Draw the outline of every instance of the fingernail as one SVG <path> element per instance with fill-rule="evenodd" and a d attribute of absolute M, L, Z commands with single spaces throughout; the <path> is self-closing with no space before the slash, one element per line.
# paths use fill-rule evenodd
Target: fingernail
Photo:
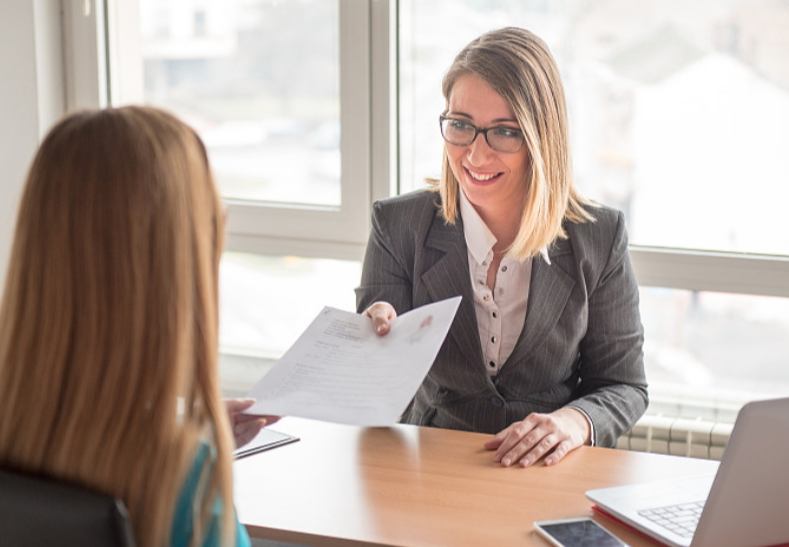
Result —
<path fill-rule="evenodd" d="M 384 332 L 385 328 L 386 328 L 384 324 L 381 324 L 376 327 L 376 331 L 377 333 L 381 333 Z"/>
<path fill-rule="evenodd" d="M 508 458 L 504 458 L 506 459 L 502 460 L 502 464 L 505 466 L 510 466 L 511 462 L 512 461 Z"/>

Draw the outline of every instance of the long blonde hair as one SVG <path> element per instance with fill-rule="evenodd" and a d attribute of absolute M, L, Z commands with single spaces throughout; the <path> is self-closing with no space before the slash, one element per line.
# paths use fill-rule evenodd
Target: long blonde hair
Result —
<path fill-rule="evenodd" d="M 143 106 L 76 113 L 60 121 L 45 138 L 32 164 L 22 198 L 0 317 L 0 464 L 68 480 L 117 496 L 126 502 L 139 546 L 159 546 L 168 543 L 176 501 L 201 439 L 207 439 L 217 451 L 192 543 L 196 542 L 217 499 L 226 507 L 221 525 L 225 541 L 234 539 L 231 472 L 232 440 L 218 385 L 217 367 L 218 335 L 218 265 L 223 239 L 223 212 L 208 165 L 205 149 L 196 134 L 170 114 Z"/>
<path fill-rule="evenodd" d="M 469 43 L 457 56 L 443 79 L 442 90 L 448 106 L 453 86 L 463 75 L 474 74 L 490 85 L 511 107 L 524 134 L 531 159 L 530 180 L 523 182 L 528 185 L 526 203 L 522 216 L 519 230 L 508 254 L 521 260 L 530 258 L 551 245 L 556 238 L 567 238 L 562 221 L 583 222 L 594 219 L 585 208 L 595 206 L 577 191 L 573 179 L 565 99 L 559 71 L 546 44 L 531 32 L 522 28 L 508 27 L 486 33 Z M 445 147 L 444 152 L 441 179 L 432 181 L 440 193 L 442 214 L 449 223 L 454 223 L 457 216 L 459 184 L 451 169 Z"/>

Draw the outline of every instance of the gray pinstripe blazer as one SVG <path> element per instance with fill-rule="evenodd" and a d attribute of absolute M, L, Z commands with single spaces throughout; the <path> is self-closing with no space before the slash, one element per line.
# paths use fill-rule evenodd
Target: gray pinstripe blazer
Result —
<path fill-rule="evenodd" d="M 361 285 L 356 290 L 359 313 L 377 300 L 389 301 L 399 314 L 423 305 L 461 294 L 463 298 L 451 329 L 428 375 L 401 420 L 411 424 L 494 433 L 534 412 L 550 412 L 569 404 L 586 412 L 593 422 L 596 446 L 614 446 L 617 439 L 646 411 L 647 395 L 642 349 L 644 333 L 640 319 L 638 289 L 627 248 L 623 214 L 603 206 L 593 210 L 597 222 L 564 225 L 570 238 L 557 241 L 549 250 L 550 266 L 538 255 L 533 262 L 528 309 L 524 327 L 515 348 L 495 378 L 488 377 L 478 334 L 462 219 L 448 226 L 439 215 L 437 193 L 418 191 L 374 203 L 372 229 L 364 261 Z"/>

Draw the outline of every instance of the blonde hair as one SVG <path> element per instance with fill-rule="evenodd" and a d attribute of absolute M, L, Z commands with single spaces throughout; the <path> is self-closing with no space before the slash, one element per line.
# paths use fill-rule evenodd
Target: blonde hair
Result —
<path fill-rule="evenodd" d="M 558 238 L 567 238 L 563 225 L 564 219 L 579 223 L 594 219 L 585 208 L 595 206 L 577 191 L 573 179 L 565 99 L 559 71 L 547 46 L 541 39 L 525 29 L 509 27 L 486 33 L 469 43 L 457 56 L 443 79 L 443 93 L 448 106 L 453 86 L 460 77 L 470 74 L 478 76 L 494 89 L 511 107 L 523 132 L 530 155 L 531 166 L 525 207 L 521 219 L 519 230 L 508 254 L 522 260 L 532 257 L 549 246 Z M 454 223 L 457 217 L 459 184 L 451 169 L 445 146 L 443 157 L 441 178 L 437 181 L 431 181 L 440 193 L 442 214 L 448 223 Z"/>
<path fill-rule="evenodd" d="M 216 460 L 207 463 L 203 475 L 210 478 L 195 525 L 194 545 L 207 530 L 207 517 L 218 499 L 225 509 L 221 528 L 225 541 L 233 541 L 235 531 L 231 475 L 232 440 L 217 380 L 218 266 L 223 238 L 223 214 L 202 143 L 194 132 L 170 114 L 143 106 L 76 113 L 60 121 L 45 138 L 32 164 L 22 198 L 0 317 L 0 464 L 67 480 L 117 496 L 126 503 L 139 546 L 160 546 L 169 542 L 176 501 L 199 444 L 205 438 L 215 447 Z"/>

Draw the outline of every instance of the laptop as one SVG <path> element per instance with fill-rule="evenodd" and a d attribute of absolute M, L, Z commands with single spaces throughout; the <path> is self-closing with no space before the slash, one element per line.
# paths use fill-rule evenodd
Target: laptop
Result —
<path fill-rule="evenodd" d="M 740 410 L 717 472 L 711 475 L 591 490 L 585 495 L 597 505 L 596 509 L 667 545 L 674 547 L 764 547 L 789 544 L 789 398 L 749 402 Z M 677 520 L 679 524 L 668 525 Z"/>

